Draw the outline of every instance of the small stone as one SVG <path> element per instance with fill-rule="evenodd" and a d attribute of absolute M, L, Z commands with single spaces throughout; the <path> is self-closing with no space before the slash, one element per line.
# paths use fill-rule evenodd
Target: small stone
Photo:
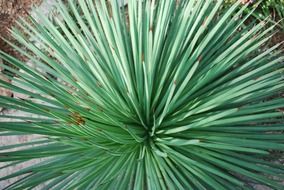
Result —
<path fill-rule="evenodd" d="M 262 185 L 256 184 L 258 185 L 254 185 L 254 189 L 257 190 L 274 190 L 264 185 Z"/>

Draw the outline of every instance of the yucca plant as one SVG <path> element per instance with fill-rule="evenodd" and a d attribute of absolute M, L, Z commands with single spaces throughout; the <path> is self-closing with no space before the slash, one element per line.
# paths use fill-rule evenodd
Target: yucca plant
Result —
<path fill-rule="evenodd" d="M 23 177 L 5 189 L 31 189 L 45 183 L 44 189 L 133 189 L 138 190 L 171 189 L 215 189 L 219 190 L 240 189 L 253 189 L 248 183 L 261 183 L 276 189 L 282 189 L 281 181 L 284 175 L 284 166 L 277 162 L 284 150 L 283 115 L 284 100 L 279 95 L 283 90 L 283 64 L 284 58 L 277 49 L 277 45 L 260 53 L 259 48 L 268 41 L 273 32 L 273 26 L 263 30 L 264 21 L 240 30 L 248 15 L 239 19 L 239 15 L 243 14 L 244 6 L 239 11 L 240 1 L 220 15 L 219 10 L 224 1 L 202 0 L 186 0 L 177 2 L 173 0 L 128 0 L 128 9 L 119 6 L 116 0 L 110 2 L 87 0 L 78 1 L 68 0 L 68 7 L 59 1 L 56 6 L 59 16 L 54 18 L 55 24 L 39 12 L 40 24 L 31 17 L 31 23 L 21 19 L 18 24 L 25 35 L 15 28 L 12 34 L 27 50 L 11 45 L 29 59 L 32 64 L 26 64 L 2 52 L 0 56 L 14 66 L 0 65 L 15 74 L 12 84 L 2 81 L 0 86 L 30 97 L 26 99 L 20 99 L 0 96 L 0 106 L 32 114 L 32 116 L 1 115 L 2 119 L 0 123 L 1 136 L 38 134 L 36 138 L 30 142 L 1 147 L 0 161 L 6 163 L 0 172 L 5 172 L 5 168 L 35 159 L 43 158 L 39 163 L 4 176 L 0 180 L 5 180 L 15 177 Z M 37 43 L 31 43 L 31 38 L 37 39 Z"/>

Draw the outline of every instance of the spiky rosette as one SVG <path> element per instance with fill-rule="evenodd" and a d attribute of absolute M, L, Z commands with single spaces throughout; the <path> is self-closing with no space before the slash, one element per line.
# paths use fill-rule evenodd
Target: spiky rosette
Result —
<path fill-rule="evenodd" d="M 18 41 L 27 48 L 27 52 L 13 46 L 30 60 L 31 64 L 24 63 L 2 52 L 0 56 L 15 67 L 2 66 L 16 74 L 12 84 L 1 80 L 1 86 L 30 97 L 23 99 L 0 97 L 0 106 L 33 114 L 30 116 L 20 116 L 6 115 L 1 117 L 12 119 L 0 123 L 2 136 L 29 134 L 39 134 L 37 138 L 31 142 L 1 147 L 0 162 L 8 162 L 4 168 L 34 159 L 45 158 L 38 164 L 24 168 L 2 178 L 4 180 L 17 176 L 24 176 L 6 189 L 29 189 L 45 183 L 45 189 L 149 189 L 214 189 L 218 190 L 239 189 L 251 189 L 246 182 L 255 182 L 265 184 L 276 189 L 283 188 L 278 181 L 283 179 L 284 166 L 273 160 L 279 159 L 284 148 L 283 121 L 283 99 L 278 96 L 283 90 L 283 57 L 277 49 L 278 45 L 264 51 L 259 51 L 260 47 L 268 41 L 273 27 L 263 30 L 264 22 L 242 28 L 247 16 L 240 17 L 245 6 L 239 11 L 239 2 L 220 15 L 219 10 L 223 1 L 201 0 L 176 1 L 172 0 L 157 1 L 153 0 L 129 0 L 127 10 L 114 0 L 108 4 L 103 0 L 99 1 L 85 0 L 75 2 L 70 0 L 67 7 L 60 1 L 56 6 L 59 16 L 54 18 L 54 24 L 39 12 L 40 24 L 31 18 L 32 25 L 22 19 L 18 25 L 25 31 L 25 35 L 14 29 L 13 34 Z M 37 43 L 31 43 L 30 38 L 37 39 Z"/>

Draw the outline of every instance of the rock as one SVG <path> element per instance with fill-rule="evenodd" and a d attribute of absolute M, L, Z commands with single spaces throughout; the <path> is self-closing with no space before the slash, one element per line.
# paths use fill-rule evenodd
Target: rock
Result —
<path fill-rule="evenodd" d="M 257 184 L 259 185 L 254 185 L 254 189 L 257 190 L 272 190 L 272 189 L 266 186 L 262 185 Z"/>
<path fill-rule="evenodd" d="M 10 90 L 0 87 L 0 96 L 10 96 L 10 97 L 12 96 L 12 92 Z M 2 70 L 3 70 L 0 66 L 0 80 L 7 81 L 5 82 L 10 82 L 10 80 L 9 80 L 2 74 Z M 3 109 L 2 106 L 1 108 L 0 106 L 0 113 Z M 2 64 L 2 59 L 0 59 L 0 64 Z"/>

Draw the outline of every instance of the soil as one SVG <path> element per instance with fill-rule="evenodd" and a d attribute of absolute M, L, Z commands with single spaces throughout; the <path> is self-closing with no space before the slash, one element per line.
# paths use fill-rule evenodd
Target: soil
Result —
<path fill-rule="evenodd" d="M 283 29 L 277 33 L 271 38 L 270 43 L 269 45 L 272 46 L 281 42 L 284 42 L 284 29 Z M 282 44 L 280 48 L 283 50 L 284 53 L 284 44 Z"/>
<path fill-rule="evenodd" d="M 11 27 L 15 26 L 15 21 L 20 17 L 25 17 L 29 15 L 29 10 L 30 10 L 32 6 L 37 5 L 43 0 L 0 0 L 0 38 L 4 38 L 13 42 L 15 42 L 12 38 L 10 34 L 9 29 L 11 29 Z M 21 58 L 21 56 L 15 51 L 5 42 L 1 39 L 0 40 L 0 50 L 1 50 L 7 53 L 16 57 Z"/>

